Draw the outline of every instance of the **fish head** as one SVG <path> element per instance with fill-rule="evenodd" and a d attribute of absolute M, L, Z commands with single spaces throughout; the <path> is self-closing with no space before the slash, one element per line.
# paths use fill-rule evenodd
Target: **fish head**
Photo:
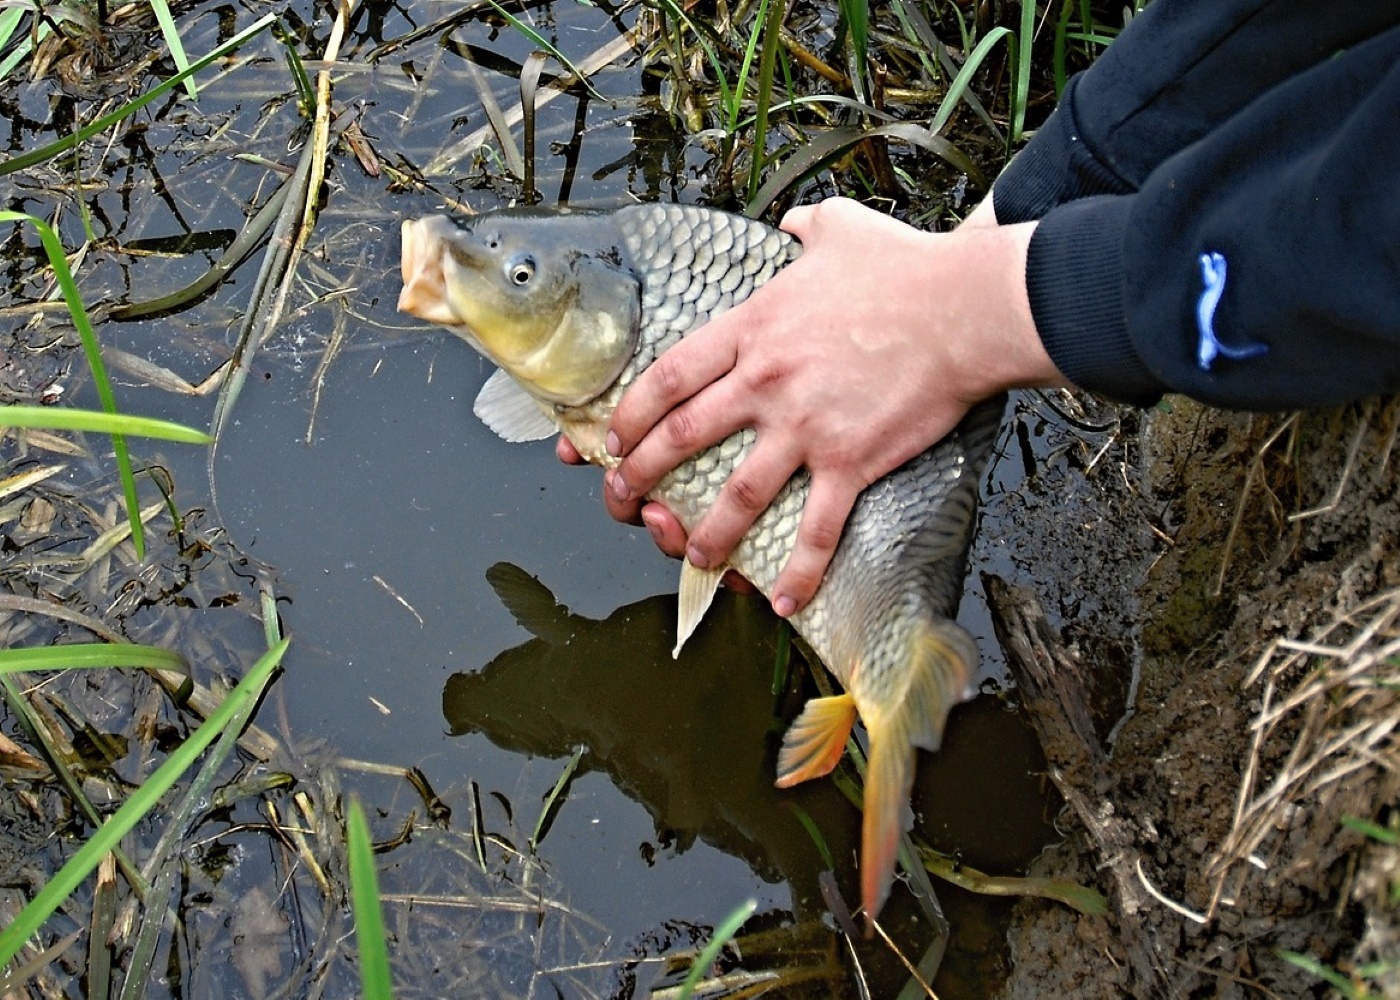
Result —
<path fill-rule="evenodd" d="M 459 223 L 439 215 L 402 223 L 402 290 L 397 307 L 403 312 L 448 327 L 509 373 L 533 395 L 546 402 L 577 407 L 597 397 L 612 385 L 633 355 L 640 327 L 640 283 L 597 216 L 491 213 Z"/>

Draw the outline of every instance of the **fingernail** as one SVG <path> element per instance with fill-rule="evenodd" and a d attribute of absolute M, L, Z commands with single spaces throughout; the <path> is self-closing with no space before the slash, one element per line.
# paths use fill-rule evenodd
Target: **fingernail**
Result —
<path fill-rule="evenodd" d="M 708 568 L 708 558 L 694 546 L 689 546 L 686 551 L 686 558 L 691 564 L 700 569 L 704 569 Z"/>
<path fill-rule="evenodd" d="M 620 442 L 615 432 L 609 431 L 605 440 L 605 447 L 608 454 L 615 457 L 621 456 L 621 447 Z"/>
<path fill-rule="evenodd" d="M 610 487 L 615 497 L 619 500 L 624 502 L 632 500 L 632 493 L 631 489 L 626 482 L 615 469 L 611 474 L 609 482 Z"/>
<path fill-rule="evenodd" d="M 641 515 L 642 521 L 655 544 L 660 547 L 663 541 L 663 534 L 659 515 L 650 508 L 644 508 Z"/>
<path fill-rule="evenodd" d="M 797 608 L 796 601 L 791 597 L 787 595 L 779 595 L 774 600 L 772 606 L 775 613 L 779 616 L 785 618 L 789 617 L 794 614 Z"/>

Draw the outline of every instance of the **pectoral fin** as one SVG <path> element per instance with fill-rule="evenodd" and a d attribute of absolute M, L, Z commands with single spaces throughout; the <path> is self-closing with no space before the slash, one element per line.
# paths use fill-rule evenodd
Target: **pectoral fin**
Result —
<path fill-rule="evenodd" d="M 683 561 L 679 587 L 679 605 L 676 643 L 673 652 L 673 658 L 678 657 L 682 647 L 698 626 L 712 602 L 724 574 L 728 568 L 727 564 L 713 569 L 700 569 L 688 561 Z"/>
<path fill-rule="evenodd" d="M 541 404 L 504 370 L 497 370 L 482 387 L 475 401 L 473 411 L 489 428 L 506 441 L 514 443 L 540 440 L 557 434 L 558 428 L 543 409 Z"/>
<path fill-rule="evenodd" d="M 776 786 L 784 788 L 830 773 L 840 759 L 857 715 L 855 701 L 849 693 L 810 700 L 785 735 L 779 755 Z"/>

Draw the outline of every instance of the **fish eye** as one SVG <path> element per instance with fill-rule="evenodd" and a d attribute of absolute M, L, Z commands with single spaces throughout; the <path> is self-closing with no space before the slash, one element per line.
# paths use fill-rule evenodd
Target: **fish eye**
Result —
<path fill-rule="evenodd" d="M 532 257 L 528 256 L 520 256 L 513 259 L 507 263 L 506 272 L 511 283 L 518 287 L 522 287 L 528 284 L 535 275 L 536 265 Z"/>

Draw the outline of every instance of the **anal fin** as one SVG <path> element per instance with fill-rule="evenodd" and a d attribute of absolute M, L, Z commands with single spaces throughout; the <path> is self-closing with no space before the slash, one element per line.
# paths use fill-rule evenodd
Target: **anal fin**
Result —
<path fill-rule="evenodd" d="M 678 657 L 683 646 L 698 626 L 713 601 L 714 596 L 728 567 L 726 563 L 714 569 L 701 569 L 686 560 L 683 561 L 679 587 L 679 602 L 676 644 L 672 652 L 673 658 Z"/>
<path fill-rule="evenodd" d="M 840 759 L 857 714 L 854 698 L 849 693 L 810 700 L 785 735 L 779 755 L 776 786 L 784 788 L 830 773 Z"/>

